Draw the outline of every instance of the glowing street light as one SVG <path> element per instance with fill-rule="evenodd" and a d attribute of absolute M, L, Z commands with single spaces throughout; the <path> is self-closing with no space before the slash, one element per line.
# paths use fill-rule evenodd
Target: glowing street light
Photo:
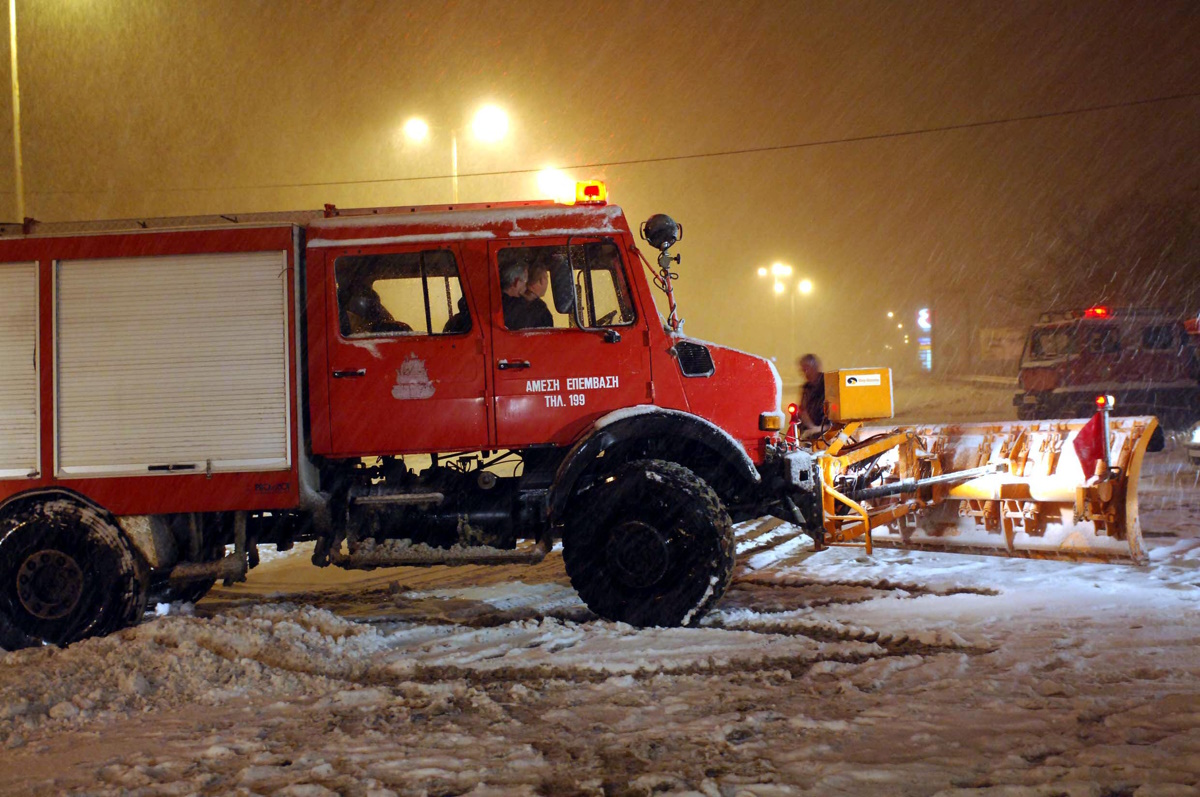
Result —
<path fill-rule="evenodd" d="M 429 125 L 422 119 L 414 117 L 409 119 L 404 123 L 403 130 L 405 137 L 409 140 L 415 143 L 422 143 L 428 138 L 430 130 Z"/>
<path fill-rule="evenodd" d="M 888 310 L 887 314 L 887 318 L 891 319 L 892 318 L 894 317 L 894 312 Z"/>
<path fill-rule="evenodd" d="M 496 105 L 485 105 L 477 111 L 471 122 L 471 129 L 475 139 L 485 143 L 494 143 L 504 138 L 508 130 L 508 115 Z M 412 117 L 403 124 L 403 132 L 406 139 L 417 144 L 423 143 L 429 138 L 430 126 L 426 121 L 418 117 Z M 452 202 L 457 204 L 459 200 L 458 183 L 458 129 L 450 129 L 451 153 Z"/>
<path fill-rule="evenodd" d="M 795 290 L 791 289 L 795 273 L 795 269 L 791 265 L 778 261 L 766 266 L 757 267 L 756 272 L 759 278 L 765 278 L 770 277 L 772 290 L 777 297 L 781 297 L 786 293 L 789 298 L 789 324 L 787 328 L 789 334 L 795 329 L 795 312 L 796 294 L 806 296 L 812 292 L 814 287 L 812 280 L 807 278 L 801 278 L 795 281 Z M 784 348 L 783 344 L 778 346 L 779 350 Z"/>
<path fill-rule="evenodd" d="M 503 110 L 494 105 L 486 105 L 478 110 L 472 122 L 472 131 L 478 140 L 491 143 L 501 140 L 506 135 L 508 127 L 508 116 Z"/>

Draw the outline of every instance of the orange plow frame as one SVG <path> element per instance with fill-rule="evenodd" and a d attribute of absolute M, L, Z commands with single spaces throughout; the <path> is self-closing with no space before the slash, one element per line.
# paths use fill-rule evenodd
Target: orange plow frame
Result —
<path fill-rule="evenodd" d="M 1142 460 L 1158 420 L 1151 416 L 1109 418 L 1110 463 L 1093 474 L 1085 473 L 1072 444 L 1087 419 L 920 426 L 885 429 L 862 427 L 858 421 L 834 429 L 813 445 L 820 467 L 824 521 L 824 545 L 862 545 L 869 554 L 875 544 L 893 547 L 1083 561 L 1146 561 L 1138 514 L 1137 486 Z M 872 468 L 872 489 L 859 490 L 853 476 L 864 467 Z M 889 489 L 898 490 L 893 496 L 862 498 Z M 904 480 L 925 482 L 904 491 Z"/>

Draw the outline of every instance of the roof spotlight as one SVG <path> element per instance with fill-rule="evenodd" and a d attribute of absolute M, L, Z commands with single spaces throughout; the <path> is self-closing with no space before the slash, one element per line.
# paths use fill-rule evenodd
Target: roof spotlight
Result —
<path fill-rule="evenodd" d="M 640 230 L 641 237 L 648 242 L 655 248 L 664 252 L 680 240 L 683 233 L 682 226 L 665 214 L 655 214 L 642 224 Z"/>

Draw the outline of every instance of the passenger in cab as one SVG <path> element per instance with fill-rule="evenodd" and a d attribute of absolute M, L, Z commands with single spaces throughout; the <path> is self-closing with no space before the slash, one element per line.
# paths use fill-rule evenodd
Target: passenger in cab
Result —
<path fill-rule="evenodd" d="M 527 286 L 523 295 L 526 305 L 522 312 L 519 328 L 548 328 L 554 325 L 553 317 L 543 298 L 548 290 L 549 282 L 549 267 L 540 259 L 529 267 Z"/>
<path fill-rule="evenodd" d="M 457 305 L 458 311 L 447 320 L 442 330 L 442 334 L 455 334 L 470 331 L 472 324 L 467 301 L 465 295 L 458 299 Z"/>
<path fill-rule="evenodd" d="M 520 329 L 527 303 L 524 297 L 528 281 L 528 264 L 520 261 L 511 261 L 502 265 L 500 269 L 500 282 L 502 294 L 502 308 L 505 326 L 509 329 Z"/>

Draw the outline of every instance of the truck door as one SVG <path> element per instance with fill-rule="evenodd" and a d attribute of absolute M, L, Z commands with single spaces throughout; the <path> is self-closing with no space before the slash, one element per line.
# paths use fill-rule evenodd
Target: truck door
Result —
<path fill-rule="evenodd" d="M 460 280 L 461 251 L 457 245 L 422 245 L 330 249 L 326 255 L 326 323 L 330 427 L 334 454 L 352 456 L 485 448 L 488 442 L 482 324 Z"/>
<path fill-rule="evenodd" d="M 490 244 L 488 253 L 492 277 L 493 378 L 497 442 L 501 448 L 518 448 L 541 444 L 566 445 L 597 418 L 613 410 L 651 402 L 647 316 L 654 308 L 638 311 L 630 288 L 627 253 L 619 241 L 607 238 L 565 237 Z M 532 291 L 544 291 L 544 297 L 532 301 L 503 293 L 506 284 L 510 294 L 517 292 L 510 280 L 532 274 Z"/>

